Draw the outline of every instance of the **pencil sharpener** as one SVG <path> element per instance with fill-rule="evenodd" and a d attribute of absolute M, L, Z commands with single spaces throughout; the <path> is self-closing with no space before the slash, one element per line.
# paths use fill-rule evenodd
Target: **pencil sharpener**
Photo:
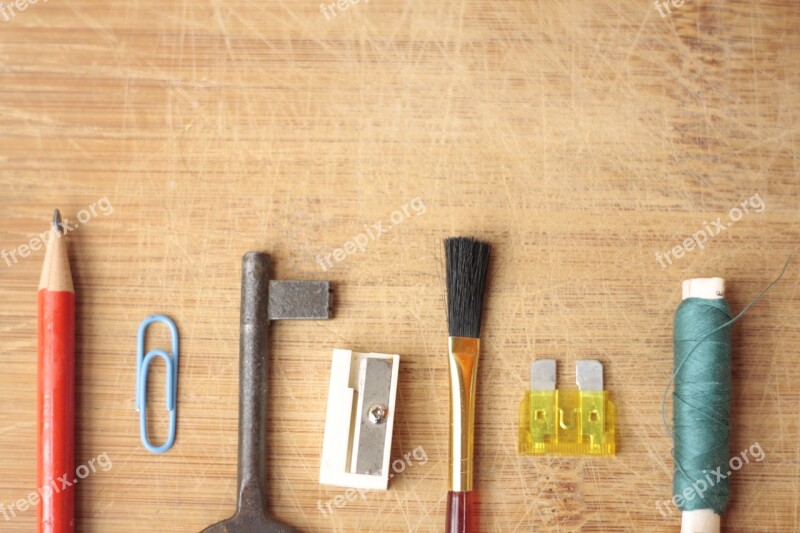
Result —
<path fill-rule="evenodd" d="M 607 456 L 615 454 L 615 407 L 603 385 L 603 365 L 597 360 L 579 360 L 576 365 L 577 390 L 557 390 L 556 385 L 556 361 L 551 359 L 535 360 L 531 366 L 531 384 L 520 406 L 518 455 Z"/>
<path fill-rule="evenodd" d="M 391 447 L 399 364 L 399 354 L 359 353 L 344 349 L 334 349 L 332 361 L 320 472 L 320 484 L 362 489 L 386 490 L 388 485 Z"/>

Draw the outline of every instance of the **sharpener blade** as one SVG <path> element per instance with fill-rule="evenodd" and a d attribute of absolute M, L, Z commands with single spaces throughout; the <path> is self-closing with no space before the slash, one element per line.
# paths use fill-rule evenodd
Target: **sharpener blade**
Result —
<path fill-rule="evenodd" d="M 359 377 L 359 388 L 361 394 L 357 401 L 356 423 L 351 471 L 358 474 L 381 475 L 383 470 L 384 450 L 387 431 L 387 425 L 385 421 L 376 423 L 370 419 L 370 408 L 374 406 L 384 406 L 387 410 L 390 403 L 390 395 L 392 379 L 392 361 L 388 359 L 369 357 L 360 360 Z"/>

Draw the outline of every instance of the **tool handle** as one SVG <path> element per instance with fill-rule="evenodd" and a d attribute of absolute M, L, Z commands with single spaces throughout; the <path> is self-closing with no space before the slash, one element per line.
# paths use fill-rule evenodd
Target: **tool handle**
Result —
<path fill-rule="evenodd" d="M 238 484 L 239 510 L 251 510 L 261 512 L 264 506 L 266 491 L 266 472 L 267 442 L 266 438 L 268 386 L 269 274 L 269 254 L 249 251 L 242 259 L 242 274 L 240 320 L 240 354 Z"/>
<path fill-rule="evenodd" d="M 448 494 L 446 516 L 446 524 L 445 533 L 478 533 L 477 509 L 473 491 L 449 491 Z"/>

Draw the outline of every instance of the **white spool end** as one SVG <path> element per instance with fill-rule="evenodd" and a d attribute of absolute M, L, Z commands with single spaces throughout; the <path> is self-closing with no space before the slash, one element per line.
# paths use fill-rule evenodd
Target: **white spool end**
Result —
<path fill-rule="evenodd" d="M 686 511 L 682 512 L 682 520 L 681 533 L 720 533 L 720 516 L 710 509 L 702 509 L 700 510 Z"/>
<path fill-rule="evenodd" d="M 725 278 L 715 277 L 713 278 L 693 278 L 682 281 L 682 300 L 692 297 L 707 299 L 724 299 L 725 295 Z"/>

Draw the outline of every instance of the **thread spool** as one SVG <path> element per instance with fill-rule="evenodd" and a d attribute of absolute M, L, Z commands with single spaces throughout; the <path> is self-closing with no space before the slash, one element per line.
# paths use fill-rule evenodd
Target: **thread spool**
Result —
<path fill-rule="evenodd" d="M 686 475 L 693 476 L 679 462 L 685 451 L 678 446 L 686 446 L 686 441 L 692 438 L 690 424 L 702 423 L 702 416 L 697 417 L 692 402 L 709 401 L 702 391 L 692 390 L 698 383 L 689 381 L 698 376 L 686 374 L 700 367 L 705 362 L 696 360 L 709 355 L 709 346 L 698 347 L 704 342 L 704 334 L 693 331 L 689 339 L 685 338 L 686 321 L 684 302 L 690 298 L 714 301 L 727 316 L 726 321 L 730 321 L 730 313 L 724 300 L 726 281 L 722 278 L 695 278 L 682 281 L 682 303 L 675 315 L 675 382 L 673 411 L 674 415 L 675 477 L 673 484 L 673 493 L 679 495 L 687 486 Z M 721 464 L 727 467 L 727 459 L 730 403 L 730 323 L 716 334 L 728 339 L 727 346 L 719 346 L 720 351 L 728 353 L 717 353 L 717 357 L 727 357 L 727 361 L 704 361 L 715 366 L 722 374 L 718 382 L 711 383 L 708 388 L 719 387 L 723 403 L 719 406 L 723 416 L 717 421 L 709 420 L 707 424 L 715 424 L 710 429 L 717 431 L 719 440 L 710 446 L 724 447 L 725 456 Z M 697 508 L 697 503 L 707 501 L 701 498 L 682 512 L 681 533 L 720 533 L 721 514 L 727 501 L 727 479 L 712 487 L 717 490 L 715 508 Z M 711 459 L 706 466 L 713 471 L 718 465 L 719 460 Z M 692 471 L 697 472 L 697 463 L 703 463 L 703 458 L 692 460 Z M 716 326 L 709 324 L 707 334 Z M 723 402 L 727 391 L 727 407 Z M 715 396 L 715 401 L 720 401 L 719 396 Z M 698 498 L 696 492 L 693 499 Z"/>

